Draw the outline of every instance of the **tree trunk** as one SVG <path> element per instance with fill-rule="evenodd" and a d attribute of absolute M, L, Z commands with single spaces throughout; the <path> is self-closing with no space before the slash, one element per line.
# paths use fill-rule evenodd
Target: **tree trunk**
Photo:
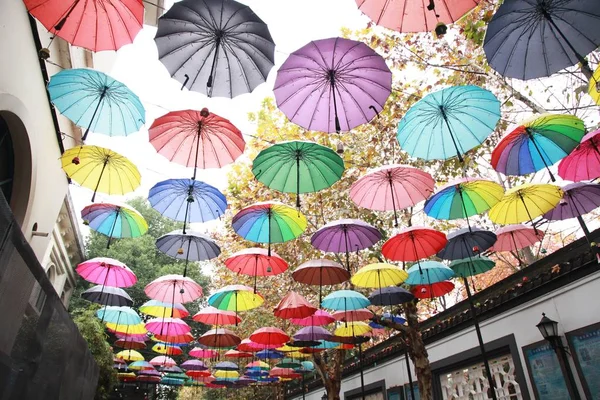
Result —
<path fill-rule="evenodd" d="M 422 338 L 421 334 L 418 329 L 418 321 L 416 304 L 411 302 L 404 305 L 405 313 L 408 324 L 408 328 L 405 332 L 408 342 L 409 355 L 415 367 L 421 400 L 433 400 L 432 385 L 432 374 L 430 364 L 428 358 L 428 353 Z"/>
<path fill-rule="evenodd" d="M 342 369 L 344 358 L 344 350 L 336 349 L 333 353 L 328 366 L 325 362 L 321 354 L 317 353 L 313 354 L 313 359 L 323 383 L 329 400 L 340 400 L 341 381 L 342 375 Z"/>

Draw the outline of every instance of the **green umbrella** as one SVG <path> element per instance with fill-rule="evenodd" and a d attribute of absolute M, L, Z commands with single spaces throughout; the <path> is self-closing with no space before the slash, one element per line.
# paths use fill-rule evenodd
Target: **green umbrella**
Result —
<path fill-rule="evenodd" d="M 252 171 L 258 180 L 272 189 L 287 193 L 297 193 L 296 207 L 300 207 L 300 194 L 314 192 L 330 187 L 341 178 L 345 168 L 343 160 L 334 150 L 316 143 L 304 141 L 289 141 L 276 144 L 261 151 L 254 160 Z"/>
<path fill-rule="evenodd" d="M 492 269 L 495 265 L 494 261 L 486 257 L 480 256 L 482 257 L 478 257 L 463 259 L 456 260 L 450 263 L 449 267 L 454 271 L 456 275 L 465 278 L 469 276 L 474 276 L 479 274 L 484 273 Z"/>
<path fill-rule="evenodd" d="M 284 358 L 282 361 L 276 364 L 276 367 L 283 368 L 291 368 L 293 369 L 302 367 L 302 364 L 298 361 L 297 361 L 292 358 Z"/>

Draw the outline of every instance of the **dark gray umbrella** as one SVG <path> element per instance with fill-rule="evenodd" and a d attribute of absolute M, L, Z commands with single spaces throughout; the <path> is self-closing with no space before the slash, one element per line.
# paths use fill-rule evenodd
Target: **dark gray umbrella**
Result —
<path fill-rule="evenodd" d="M 81 297 L 90 302 L 111 306 L 133 306 L 133 301 L 131 298 L 123 289 L 119 288 L 100 285 L 96 285 L 88 289 L 81 294 Z"/>
<path fill-rule="evenodd" d="M 183 0 L 174 4 L 159 20 L 157 33 L 155 38 L 161 62 L 165 65 L 172 77 L 182 82 L 183 86 L 211 97 L 232 97 L 250 92 L 265 80 L 274 63 L 274 44 L 266 24 L 247 6 L 232 0 Z"/>
<path fill-rule="evenodd" d="M 184 276 L 186 276 L 188 261 L 206 261 L 217 257 L 221 252 L 220 248 L 213 239 L 206 235 L 195 232 L 190 232 L 184 233 L 180 230 L 176 230 L 160 237 L 156 241 L 156 246 L 158 250 L 171 257 L 186 260 Z"/>
<path fill-rule="evenodd" d="M 386 287 L 379 289 L 377 289 L 370 294 L 368 298 L 371 302 L 372 305 L 384 306 L 388 306 L 397 305 L 409 302 L 414 300 L 414 295 L 405 289 L 398 287 L 392 286 L 394 287 Z"/>
<path fill-rule="evenodd" d="M 490 66 L 503 76 L 525 80 L 549 76 L 565 68 L 582 63 L 582 70 L 590 79 L 592 74 L 585 57 L 600 45 L 600 8 L 597 0 L 505 0 L 491 20 L 488 26 L 484 43 L 484 49 Z"/>
<path fill-rule="evenodd" d="M 463 259 L 478 255 L 490 248 L 497 241 L 497 236 L 492 232 L 473 227 L 455 230 L 447 235 L 448 242 L 445 248 L 436 255 L 442 259 L 451 260 Z"/>

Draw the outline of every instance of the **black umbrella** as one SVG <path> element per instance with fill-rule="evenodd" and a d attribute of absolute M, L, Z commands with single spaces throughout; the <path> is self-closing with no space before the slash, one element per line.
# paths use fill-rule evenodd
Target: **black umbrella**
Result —
<path fill-rule="evenodd" d="M 211 97 L 232 97 L 250 92 L 265 80 L 274 63 L 274 44 L 266 24 L 247 6 L 232 0 L 183 0 L 174 4 L 159 20 L 157 33 L 155 38 L 160 60 L 167 68 L 172 77 L 182 82 L 183 86 Z"/>
<path fill-rule="evenodd" d="M 97 285 L 88 289 L 81 294 L 81 297 L 88 301 L 106 306 L 133 306 L 133 301 L 131 298 L 123 289 L 115 287 L 110 287 L 101 285 Z"/>
<path fill-rule="evenodd" d="M 405 289 L 398 287 L 393 286 L 391 287 L 386 287 L 377 289 L 370 294 L 368 298 L 371 302 L 372 305 L 383 306 L 389 306 L 401 304 L 409 302 L 414 300 L 414 295 Z"/>
<path fill-rule="evenodd" d="M 493 246 L 498 237 L 492 232 L 473 227 L 457 229 L 447 235 L 448 242 L 444 249 L 437 253 L 437 256 L 443 259 L 450 260 L 464 259 L 470 257 L 476 256 Z"/>
<path fill-rule="evenodd" d="M 505 0 L 491 20 L 488 26 L 484 43 L 484 48 L 489 65 L 503 76 L 525 80 L 549 76 L 565 68 L 581 63 L 583 71 L 589 79 L 593 75 L 585 57 L 600 45 L 600 8 L 597 0 Z"/>

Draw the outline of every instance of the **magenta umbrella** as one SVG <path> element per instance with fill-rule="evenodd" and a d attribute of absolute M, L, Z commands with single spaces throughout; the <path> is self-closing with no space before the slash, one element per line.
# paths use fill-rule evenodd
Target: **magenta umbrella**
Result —
<path fill-rule="evenodd" d="M 433 192 L 435 182 L 430 174 L 414 167 L 399 165 L 388 165 L 373 170 L 357 180 L 350 189 L 350 198 L 358 206 L 377 211 L 394 211 L 394 227 L 398 226 L 397 211 L 414 205 L 428 198 Z"/>
<path fill-rule="evenodd" d="M 322 326 L 330 324 L 334 322 L 335 318 L 328 312 L 324 310 L 319 309 L 312 315 L 305 318 L 296 318 L 290 319 L 290 322 L 296 325 L 305 326 Z"/>
<path fill-rule="evenodd" d="M 133 286 L 137 282 L 137 278 L 134 272 L 121 262 L 111 258 L 97 257 L 78 264 L 76 271 L 87 281 L 105 286 L 120 287 L 120 288 Z"/>
<path fill-rule="evenodd" d="M 391 91 L 392 75 L 383 58 L 364 43 L 342 38 L 330 38 L 310 42 L 290 55 L 279 69 L 274 87 L 274 92 L 278 108 L 292 121 L 306 129 L 330 133 L 350 130 L 369 121 L 381 111 Z"/>
<path fill-rule="evenodd" d="M 199 358 L 215 358 L 219 355 L 218 351 L 210 349 L 205 349 L 198 347 L 196 347 L 189 351 L 189 356 Z"/>
<path fill-rule="evenodd" d="M 158 278 L 147 285 L 144 290 L 147 296 L 153 299 L 165 302 L 176 303 L 187 303 L 195 300 L 203 295 L 202 287 L 189 277 L 185 277 L 181 275 L 173 275 L 166 275 Z"/>
<path fill-rule="evenodd" d="M 190 332 L 191 330 L 190 326 L 182 320 L 178 318 L 154 318 L 149 320 L 145 325 L 147 330 L 152 333 L 160 335 L 175 336 L 180 335 L 184 335 Z"/>
<path fill-rule="evenodd" d="M 596 130 L 585 135 L 581 140 L 580 144 L 566 157 L 558 164 L 558 173 L 563 179 L 576 182 L 595 179 L 600 177 L 600 130 Z"/>

